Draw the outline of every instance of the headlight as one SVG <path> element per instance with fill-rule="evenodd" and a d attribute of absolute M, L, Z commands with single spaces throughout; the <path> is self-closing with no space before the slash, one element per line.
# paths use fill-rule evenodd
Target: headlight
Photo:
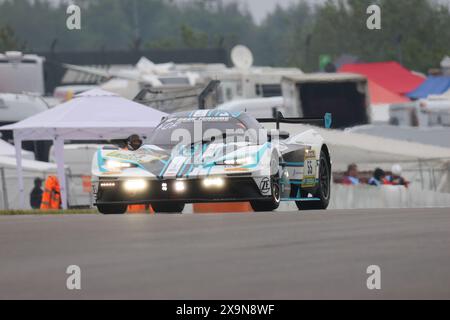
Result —
<path fill-rule="evenodd" d="M 180 192 L 180 193 L 185 191 L 186 187 L 185 182 L 183 181 L 176 181 L 175 184 L 175 188 L 176 192 Z"/>
<path fill-rule="evenodd" d="M 117 161 L 115 160 L 107 160 L 104 165 L 106 169 L 111 170 L 118 170 L 126 168 L 129 168 L 133 165 L 130 163 Z"/>
<path fill-rule="evenodd" d="M 140 179 L 137 179 L 133 180 L 128 180 L 124 182 L 124 187 L 126 191 L 133 192 L 142 191 L 146 189 L 147 188 L 147 184 L 146 180 Z"/>
<path fill-rule="evenodd" d="M 213 177 L 211 178 L 205 178 L 203 181 L 203 186 L 207 188 L 212 187 L 221 188 L 225 185 L 225 181 L 223 178 L 217 177 Z"/>
<path fill-rule="evenodd" d="M 240 166 L 254 164 L 255 162 L 254 158 L 252 157 L 244 157 L 246 158 L 228 159 L 227 159 L 222 162 L 226 165 L 233 165 Z"/>
<path fill-rule="evenodd" d="M 109 182 L 100 182 L 100 186 L 103 188 L 114 188 L 116 185 L 116 183 L 111 181 Z"/>

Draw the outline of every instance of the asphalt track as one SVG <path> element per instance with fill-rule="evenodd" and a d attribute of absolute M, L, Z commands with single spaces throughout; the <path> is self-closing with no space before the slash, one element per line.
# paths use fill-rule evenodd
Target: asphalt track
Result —
<path fill-rule="evenodd" d="M 353 210 L 299 213 L 287 212 L 252 214 L 191 215 L 146 215 L 105 216 L 97 215 L 0 217 L 0 299 L 103 299 L 107 298 L 160 299 L 415 299 L 450 299 L 450 209 Z M 81 268 L 81 291 L 69 291 L 66 287 L 66 267 L 76 264 Z M 381 269 L 381 290 L 367 290 L 368 265 L 378 265 Z"/>

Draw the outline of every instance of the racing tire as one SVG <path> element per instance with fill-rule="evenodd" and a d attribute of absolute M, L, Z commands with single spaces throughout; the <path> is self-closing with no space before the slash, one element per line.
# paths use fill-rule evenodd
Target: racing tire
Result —
<path fill-rule="evenodd" d="M 268 212 L 276 210 L 279 206 L 281 201 L 281 190 L 279 180 L 280 179 L 276 176 L 272 176 L 271 181 L 271 188 L 272 194 L 270 198 L 266 200 L 258 200 L 250 201 L 251 206 L 254 211 L 257 212 Z"/>
<path fill-rule="evenodd" d="M 128 206 L 119 204 L 118 205 L 104 204 L 100 204 L 96 206 L 99 212 L 105 215 L 121 214 L 125 214 L 127 210 Z"/>
<path fill-rule="evenodd" d="M 155 213 L 173 213 L 177 214 L 181 213 L 184 209 L 185 205 L 184 203 L 176 202 L 156 202 L 151 204 L 152 207 Z"/>
<path fill-rule="evenodd" d="M 331 186 L 331 167 L 327 157 L 324 151 L 321 151 L 320 157 L 319 174 L 319 185 L 317 190 L 312 197 L 321 199 L 317 201 L 296 201 L 296 204 L 299 210 L 323 210 L 327 209 L 330 200 Z M 302 197 L 307 197 L 309 193 L 305 193 L 301 192 Z"/>

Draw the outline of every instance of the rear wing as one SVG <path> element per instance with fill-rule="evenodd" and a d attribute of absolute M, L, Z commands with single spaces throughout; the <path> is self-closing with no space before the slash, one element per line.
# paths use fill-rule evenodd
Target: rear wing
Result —
<path fill-rule="evenodd" d="M 280 128 L 280 123 L 295 124 L 306 124 L 320 126 L 326 128 L 331 128 L 332 122 L 332 113 L 326 113 L 323 118 L 285 118 L 280 111 L 276 111 L 273 118 L 263 118 L 257 119 L 258 122 L 263 123 L 277 123 L 277 130 L 281 129 Z"/>

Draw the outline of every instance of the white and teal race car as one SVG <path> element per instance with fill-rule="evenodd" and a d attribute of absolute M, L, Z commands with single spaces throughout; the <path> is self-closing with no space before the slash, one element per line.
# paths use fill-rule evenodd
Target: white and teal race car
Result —
<path fill-rule="evenodd" d="M 324 119 L 284 118 L 279 112 L 274 119 L 256 119 L 243 112 L 236 113 L 219 110 L 196 110 L 196 111 L 173 114 L 163 119 L 152 135 L 148 142 L 135 151 L 124 150 L 112 147 L 105 147 L 98 150 L 93 159 L 92 166 L 93 187 L 95 196 L 95 204 L 100 212 L 106 214 L 120 214 L 126 212 L 128 205 L 141 204 L 150 204 L 155 212 L 177 213 L 182 212 L 186 203 L 219 202 L 238 202 L 249 201 L 254 211 L 271 211 L 277 209 L 281 201 L 295 201 L 300 210 L 315 209 L 326 209 L 330 199 L 331 162 L 329 150 L 323 139 L 317 131 L 311 128 L 294 135 L 279 130 L 280 123 L 303 124 L 319 124 L 329 128 L 331 124 L 331 115 L 327 114 Z M 269 131 L 265 130 L 262 123 L 276 123 L 276 129 Z"/>

